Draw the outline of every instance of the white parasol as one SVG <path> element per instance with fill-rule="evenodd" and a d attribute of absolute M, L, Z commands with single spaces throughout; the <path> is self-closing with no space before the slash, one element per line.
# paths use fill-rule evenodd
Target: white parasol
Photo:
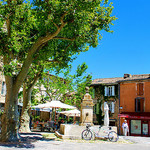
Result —
<path fill-rule="evenodd" d="M 109 108 L 107 103 L 105 103 L 104 108 L 104 114 L 105 112 L 104 117 L 104 126 L 109 126 L 109 115 L 108 111 L 109 113 Z"/>
<path fill-rule="evenodd" d="M 41 109 L 50 108 L 55 108 L 55 120 L 56 118 L 56 108 L 60 108 L 69 109 L 76 109 L 76 107 L 66 104 L 63 103 L 59 101 L 54 100 L 56 101 L 53 100 L 53 101 L 45 103 L 46 104 L 40 104 L 36 106 L 33 106 L 33 108 L 43 108 Z"/>
<path fill-rule="evenodd" d="M 67 116 L 78 116 L 79 118 L 80 114 L 80 111 L 76 109 L 67 111 L 58 112 Z"/>
<path fill-rule="evenodd" d="M 44 104 L 40 104 L 32 107 L 35 108 L 63 108 L 68 109 L 66 108 L 71 109 L 76 109 L 76 107 L 66 104 L 63 103 L 59 101 L 50 101 L 52 102 L 48 102 Z"/>

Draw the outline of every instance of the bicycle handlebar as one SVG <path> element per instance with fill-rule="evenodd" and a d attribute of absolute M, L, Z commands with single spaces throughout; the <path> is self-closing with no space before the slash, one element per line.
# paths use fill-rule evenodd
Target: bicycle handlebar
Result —
<path fill-rule="evenodd" d="M 91 125 L 89 124 L 87 124 L 86 127 L 87 128 L 91 127 Z"/>

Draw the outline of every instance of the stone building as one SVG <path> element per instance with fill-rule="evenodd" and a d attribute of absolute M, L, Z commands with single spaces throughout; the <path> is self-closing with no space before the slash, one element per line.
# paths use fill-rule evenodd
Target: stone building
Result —
<path fill-rule="evenodd" d="M 122 134 L 122 131 L 121 126 L 124 120 L 126 119 L 129 126 L 129 135 L 134 136 L 150 136 L 150 74 L 135 75 L 125 74 L 123 79 L 118 82 L 119 83 L 120 93 L 120 105 L 119 110 L 120 130 Z"/>
<path fill-rule="evenodd" d="M 103 109 L 106 102 L 109 106 L 110 126 L 117 126 L 119 134 L 122 134 L 122 124 L 126 119 L 129 126 L 129 135 L 136 136 L 150 136 L 150 83 L 150 74 L 133 75 L 129 74 L 124 74 L 124 76 L 123 77 L 113 78 L 107 78 L 97 79 L 93 80 L 91 85 L 94 89 L 95 93 L 94 96 L 95 96 L 94 100 L 95 104 L 94 109 L 95 118 L 94 119 L 94 123 L 100 122 L 99 123 L 99 124 L 103 124 Z"/>
<path fill-rule="evenodd" d="M 109 121 L 110 126 L 117 126 L 119 129 L 119 121 L 118 117 L 119 111 L 119 102 L 118 95 L 119 97 L 118 86 L 118 81 L 124 78 L 99 78 L 101 79 L 97 79 L 93 80 L 91 85 L 94 89 L 94 104 L 95 102 L 94 111 L 94 123 L 103 124 L 104 108 L 105 104 L 107 103 L 109 107 L 109 111 L 110 123 Z"/>

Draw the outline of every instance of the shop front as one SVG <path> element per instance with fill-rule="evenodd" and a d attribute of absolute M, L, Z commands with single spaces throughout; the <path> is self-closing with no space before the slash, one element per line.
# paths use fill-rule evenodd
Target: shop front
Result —
<path fill-rule="evenodd" d="M 120 119 L 121 121 L 121 125 L 126 118 L 129 128 L 129 135 L 132 136 L 149 136 L 150 138 L 150 113 L 122 113 L 124 114 L 119 114 Z"/>

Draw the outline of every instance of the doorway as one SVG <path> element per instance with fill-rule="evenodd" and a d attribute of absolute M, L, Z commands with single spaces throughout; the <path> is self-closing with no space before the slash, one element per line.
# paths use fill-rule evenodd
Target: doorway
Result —
<path fill-rule="evenodd" d="M 148 123 L 148 121 L 142 121 L 142 136 L 149 136 Z"/>

